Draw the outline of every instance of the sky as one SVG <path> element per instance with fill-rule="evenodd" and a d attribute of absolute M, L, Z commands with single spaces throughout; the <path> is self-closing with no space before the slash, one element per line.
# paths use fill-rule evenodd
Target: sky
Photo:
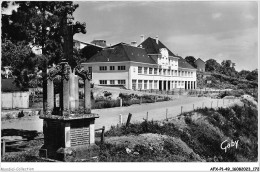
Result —
<path fill-rule="evenodd" d="M 139 44 L 141 41 L 140 35 L 144 35 L 146 40 L 146 38 L 159 36 L 160 41 L 164 44 L 175 54 L 184 57 L 193 55 L 196 59 L 200 58 L 205 61 L 212 58 L 216 60 L 220 63 L 224 60 L 230 60 L 236 64 L 236 71 L 245 70 L 253 70 L 258 68 L 258 6 L 257 2 L 239 1 L 150 1 L 75 1 L 79 6 L 74 13 L 75 21 L 86 22 L 87 28 L 87 34 L 75 34 L 74 39 L 85 42 L 90 42 L 95 39 L 102 39 L 106 40 L 108 45 L 116 44 L 121 42 L 128 43 L 135 40 Z M 9 12 L 17 7 L 10 6 Z"/>
<path fill-rule="evenodd" d="M 74 13 L 75 21 L 86 22 L 87 28 L 87 34 L 77 34 L 73 38 L 84 42 L 90 42 L 95 39 L 102 39 L 106 40 L 108 45 L 112 45 L 121 42 L 129 43 L 136 40 L 139 45 L 141 40 L 139 36 L 144 34 L 145 38 L 159 36 L 159 40 L 169 48 L 172 52 L 185 58 L 187 56 L 193 56 L 197 59 L 200 58 L 205 61 L 212 58 L 216 60 L 220 63 L 224 60 L 230 60 L 236 64 L 236 70 L 253 70 L 258 68 L 258 7 L 257 2 L 235 1 L 202 1 L 198 2 L 194 1 L 165 1 L 160 2 L 138 1 L 127 2 L 121 1 L 117 2 L 109 1 L 78 1 L 79 6 Z"/>

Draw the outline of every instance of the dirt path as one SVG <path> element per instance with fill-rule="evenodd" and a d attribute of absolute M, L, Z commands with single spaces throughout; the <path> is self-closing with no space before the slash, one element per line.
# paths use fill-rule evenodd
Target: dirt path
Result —
<path fill-rule="evenodd" d="M 149 115 L 148 120 L 161 120 L 166 118 L 166 109 L 168 109 L 168 118 L 176 116 L 181 113 L 181 106 L 183 106 L 183 112 L 191 111 L 193 108 L 193 103 L 195 108 L 204 106 L 211 107 L 211 101 L 212 103 L 212 107 L 220 107 L 225 107 L 234 103 L 239 102 L 239 100 L 232 100 L 224 99 L 224 106 L 223 103 L 223 99 L 214 99 L 203 97 L 192 97 L 180 96 L 179 98 L 171 101 L 163 102 L 152 103 L 150 104 L 134 105 L 127 107 L 122 107 L 103 109 L 96 109 L 91 111 L 100 115 L 99 119 L 96 119 L 96 123 L 95 128 L 99 128 L 105 126 L 107 131 L 112 125 L 118 124 L 119 118 L 119 114 L 122 114 L 124 123 L 126 122 L 128 114 L 132 112 L 132 117 L 131 122 L 142 121 L 146 117 L 147 111 Z M 6 121 L 2 121 L 1 129 L 9 128 L 29 130 L 33 130 L 42 131 L 43 120 L 36 116 L 30 116 L 32 117 L 18 119 L 14 119 Z"/>

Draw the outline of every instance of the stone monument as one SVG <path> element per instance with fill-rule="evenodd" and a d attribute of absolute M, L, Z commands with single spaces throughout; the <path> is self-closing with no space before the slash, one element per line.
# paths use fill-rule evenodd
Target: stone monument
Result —
<path fill-rule="evenodd" d="M 64 57 L 57 66 L 48 70 L 47 89 L 47 108 L 44 108 L 40 117 L 43 121 L 44 144 L 40 150 L 39 154 L 42 157 L 64 161 L 79 161 L 82 159 L 87 159 L 94 156 L 98 153 L 98 146 L 95 145 L 95 118 L 100 117 L 96 114 L 91 113 L 91 96 L 90 87 L 91 73 L 88 72 L 75 65 L 72 59 L 73 39 L 73 34 L 81 32 L 86 34 L 85 27 L 81 27 L 80 23 L 73 24 L 69 19 L 71 19 L 70 14 L 67 14 L 64 21 L 64 34 L 63 38 L 64 42 Z M 84 81 L 84 107 L 79 106 L 79 92 L 78 81 L 80 76 Z M 58 75 L 61 81 L 58 86 L 59 94 L 59 102 L 55 101 L 54 88 L 53 79 Z"/>

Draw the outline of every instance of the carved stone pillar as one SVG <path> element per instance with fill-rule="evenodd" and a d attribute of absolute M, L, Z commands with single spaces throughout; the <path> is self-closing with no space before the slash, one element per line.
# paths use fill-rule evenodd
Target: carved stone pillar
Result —
<path fill-rule="evenodd" d="M 85 79 L 84 84 L 84 92 L 85 100 L 84 105 L 86 112 L 87 113 L 91 113 L 91 96 L 90 85 L 90 81 L 87 79 Z"/>
<path fill-rule="evenodd" d="M 47 110 L 53 110 L 54 106 L 54 85 L 52 80 L 50 79 L 48 79 L 47 82 Z"/>

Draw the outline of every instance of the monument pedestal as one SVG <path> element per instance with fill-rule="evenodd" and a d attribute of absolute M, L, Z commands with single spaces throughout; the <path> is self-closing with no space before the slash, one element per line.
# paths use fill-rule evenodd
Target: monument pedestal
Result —
<path fill-rule="evenodd" d="M 93 113 L 89 114 L 73 114 L 60 116 L 56 115 L 52 115 L 46 112 L 47 115 L 41 115 L 40 118 L 44 120 L 43 125 L 44 140 L 44 144 L 40 150 L 40 156 L 42 157 L 64 161 L 79 161 L 82 159 L 88 159 L 98 155 L 99 149 L 95 144 L 95 129 L 94 125 L 95 121 L 95 118 L 98 118 L 98 115 Z"/>

